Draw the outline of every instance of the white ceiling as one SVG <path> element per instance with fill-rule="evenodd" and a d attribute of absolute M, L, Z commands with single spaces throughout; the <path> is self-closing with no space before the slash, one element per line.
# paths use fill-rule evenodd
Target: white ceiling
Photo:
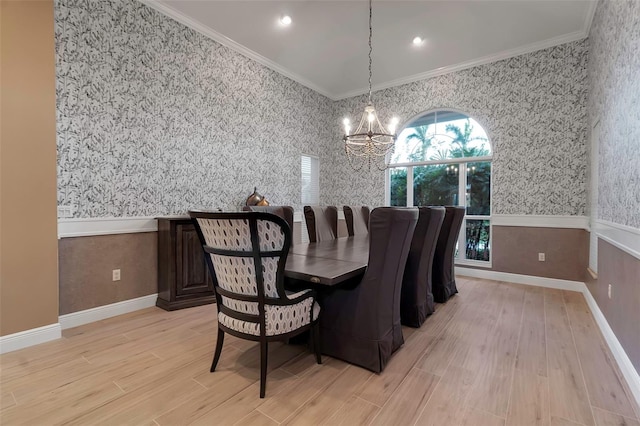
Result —
<path fill-rule="evenodd" d="M 375 0 L 373 4 L 373 85 L 375 90 L 521 54 L 586 37 L 593 17 L 596 0 L 503 0 L 389 1 Z M 265 1 L 141 0 L 146 4 L 289 77 L 333 99 L 340 99 L 368 91 L 368 2 L 360 0 L 344 1 L 321 0 Z M 278 24 L 282 14 L 289 14 L 294 21 L 288 28 Z M 416 35 L 427 40 L 419 49 L 410 43 Z"/>

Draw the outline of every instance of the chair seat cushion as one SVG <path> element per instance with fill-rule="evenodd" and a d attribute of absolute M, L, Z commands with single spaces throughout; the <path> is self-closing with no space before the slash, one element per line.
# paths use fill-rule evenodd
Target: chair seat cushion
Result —
<path fill-rule="evenodd" d="M 265 305 L 266 331 L 266 336 L 274 336 L 288 333 L 309 324 L 309 310 L 313 301 L 311 297 L 296 304 L 290 305 Z M 250 335 L 260 336 L 259 324 L 251 322 L 239 320 L 220 312 L 218 315 L 218 321 L 223 325 L 233 330 Z M 317 302 L 313 302 L 313 318 L 314 322 L 318 318 L 320 311 L 320 307 Z"/>

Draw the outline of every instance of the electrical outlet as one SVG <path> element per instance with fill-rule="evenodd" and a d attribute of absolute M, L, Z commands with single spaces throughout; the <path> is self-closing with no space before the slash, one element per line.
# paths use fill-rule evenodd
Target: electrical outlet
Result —
<path fill-rule="evenodd" d="M 62 205 L 57 207 L 58 214 L 58 218 L 71 218 L 73 215 L 73 210 L 72 206 L 67 205 L 67 206 Z"/>
<path fill-rule="evenodd" d="M 545 261 L 546 261 L 545 253 L 538 253 L 538 261 L 544 262 Z"/>
<path fill-rule="evenodd" d="M 121 279 L 121 270 L 119 269 L 114 269 L 112 272 L 112 281 L 120 281 Z"/>
<path fill-rule="evenodd" d="M 608 286 L 608 298 L 611 299 L 612 297 L 612 286 L 610 283 Z"/>

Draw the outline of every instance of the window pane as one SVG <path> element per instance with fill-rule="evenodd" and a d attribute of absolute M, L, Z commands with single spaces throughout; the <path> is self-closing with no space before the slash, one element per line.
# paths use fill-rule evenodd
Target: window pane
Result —
<path fill-rule="evenodd" d="M 439 165 L 419 166 L 413 167 L 414 179 L 414 206 L 445 205 L 459 205 L 458 197 L 459 173 L 460 166 L 457 163 L 452 165 Z"/>
<path fill-rule="evenodd" d="M 390 174 L 390 206 L 406 206 L 407 186 L 407 168 L 392 168 L 389 170 Z"/>
<path fill-rule="evenodd" d="M 490 215 L 490 193 L 491 171 L 491 162 L 472 162 L 467 164 L 467 214 L 472 215 Z"/>
<path fill-rule="evenodd" d="M 489 261 L 490 249 L 490 220 L 466 220 L 466 258 L 472 260 Z"/>
<path fill-rule="evenodd" d="M 303 205 L 315 205 L 319 204 L 319 158 L 303 155 L 301 157 L 301 201 Z"/>
<path fill-rule="evenodd" d="M 464 158 L 486 156 L 491 155 L 491 149 L 486 132 L 474 119 L 455 111 L 436 111 L 424 115 L 417 118 L 401 131 L 396 142 L 394 152 L 391 159 L 391 163 L 419 162 L 424 161 L 435 161 L 454 158 Z"/>

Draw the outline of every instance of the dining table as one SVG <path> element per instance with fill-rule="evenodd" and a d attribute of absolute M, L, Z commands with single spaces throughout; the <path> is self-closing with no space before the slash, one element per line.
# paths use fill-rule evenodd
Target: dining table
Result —
<path fill-rule="evenodd" d="M 369 238 L 367 234 L 309 243 L 299 243 L 292 246 L 287 257 L 284 274 L 288 278 L 326 286 L 335 286 L 355 277 L 362 275 L 367 268 L 369 249 Z"/>

